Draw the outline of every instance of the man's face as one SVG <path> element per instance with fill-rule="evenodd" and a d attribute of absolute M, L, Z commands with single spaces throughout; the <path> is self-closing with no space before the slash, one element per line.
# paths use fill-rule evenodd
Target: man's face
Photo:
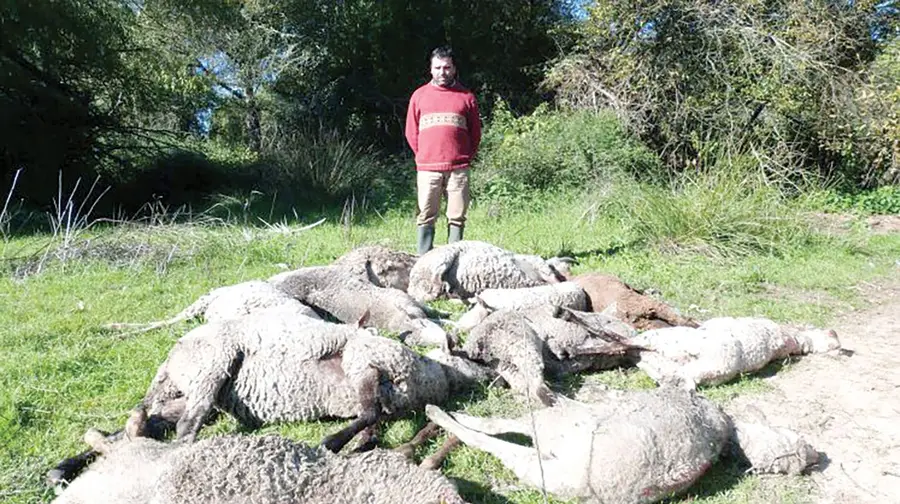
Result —
<path fill-rule="evenodd" d="M 432 82 L 437 85 L 445 87 L 452 85 L 456 79 L 456 69 L 452 59 L 450 58 L 433 57 L 431 61 L 431 68 Z"/>

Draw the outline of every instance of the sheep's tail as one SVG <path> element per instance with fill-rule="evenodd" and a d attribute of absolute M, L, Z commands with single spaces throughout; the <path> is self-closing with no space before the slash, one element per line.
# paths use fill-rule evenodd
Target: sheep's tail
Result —
<path fill-rule="evenodd" d="M 140 334 L 161 328 L 177 324 L 203 315 L 213 299 L 211 295 L 204 295 L 192 304 L 173 317 L 164 320 L 142 323 L 110 323 L 102 326 L 103 329 L 115 331 L 127 331 L 118 334 L 119 337 L 124 337 L 136 334 Z"/>
<path fill-rule="evenodd" d="M 176 324 L 189 319 L 191 317 L 185 317 L 180 314 L 172 318 L 165 320 L 146 323 L 113 323 L 102 325 L 103 329 L 118 331 L 126 331 L 117 335 L 121 337 L 130 335 L 139 334 Z"/>

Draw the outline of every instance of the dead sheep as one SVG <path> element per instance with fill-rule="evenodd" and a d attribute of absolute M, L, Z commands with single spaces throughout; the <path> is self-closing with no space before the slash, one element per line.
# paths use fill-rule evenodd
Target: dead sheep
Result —
<path fill-rule="evenodd" d="M 194 329 L 178 340 L 157 372 L 141 404 L 147 416 L 139 429 L 150 437 L 161 438 L 174 428 L 178 440 L 193 441 L 203 426 L 218 410 L 230 414 L 245 428 L 256 428 L 269 423 L 314 420 L 324 418 L 356 418 L 349 426 L 323 440 L 326 447 L 337 452 L 362 430 L 364 444 L 380 419 L 423 408 L 425 404 L 444 402 L 453 391 L 470 387 L 479 376 L 474 363 L 449 358 L 442 360 L 448 366 L 460 365 L 459 369 L 450 370 L 438 361 L 417 354 L 399 342 L 375 335 L 357 325 L 336 324 L 285 313 L 276 308 L 239 318 L 204 324 Z M 95 454 L 84 452 L 62 462 L 47 474 L 49 482 L 72 479 Z M 110 438 L 122 437 L 120 430 Z"/>
<path fill-rule="evenodd" d="M 598 371 L 631 365 L 639 348 L 632 343 L 632 339 L 637 333 L 631 326 L 614 317 L 601 313 L 586 312 L 552 306 L 530 311 L 523 316 L 542 342 L 545 363 L 548 373 L 559 376 L 589 371 Z"/>
<path fill-rule="evenodd" d="M 457 329 L 467 331 L 477 326 L 489 313 L 499 310 L 526 312 L 547 307 L 559 307 L 582 311 L 587 310 L 588 304 L 586 292 L 575 282 L 562 282 L 553 284 L 530 287 L 507 289 L 486 289 L 469 300 L 474 304 L 455 324 Z"/>
<path fill-rule="evenodd" d="M 495 370 L 509 385 L 512 389 L 545 405 L 552 404 L 554 397 L 544 382 L 545 373 L 558 376 L 585 371 L 608 369 L 632 362 L 635 349 L 629 340 L 635 333 L 628 325 L 604 315 L 547 307 L 526 313 L 504 310 L 493 312 L 471 331 L 462 348 L 462 353 L 471 359 L 484 364 Z"/>
<path fill-rule="evenodd" d="M 473 417 L 457 413 L 448 414 L 435 405 L 425 408 L 429 419 L 463 442 L 493 454 L 523 482 L 563 498 L 574 498 L 584 502 L 624 504 L 654 502 L 686 490 L 722 455 L 729 455 L 728 448 L 751 465 L 750 470 L 759 473 L 802 474 L 819 461 L 819 454 L 795 432 L 771 427 L 763 421 L 735 419 L 695 392 L 666 387 L 647 391 L 606 391 L 587 403 L 559 397 L 554 406 L 530 412 L 516 419 Z M 490 436 L 517 432 L 530 437 L 534 448 L 504 441 Z"/>
<path fill-rule="evenodd" d="M 109 324 L 104 328 L 116 330 L 130 329 L 136 332 L 143 332 L 195 319 L 213 322 L 239 317 L 262 310 L 278 307 L 312 318 L 320 318 L 314 310 L 271 284 L 261 280 L 253 280 L 232 285 L 216 288 L 200 297 L 192 304 L 170 319 L 147 323 L 117 323 Z"/>
<path fill-rule="evenodd" d="M 410 272 L 419 257 L 410 253 L 395 250 L 379 245 L 369 245 L 353 249 L 332 262 L 332 266 L 336 266 L 344 269 L 350 273 L 366 280 L 379 287 L 388 287 L 404 291 L 408 289 Z"/>
<path fill-rule="evenodd" d="M 462 353 L 469 359 L 482 363 L 495 370 L 513 390 L 544 405 L 551 405 L 554 400 L 554 395 L 544 382 L 544 360 L 541 349 L 542 344 L 537 335 L 520 313 L 506 311 L 499 311 L 491 314 L 469 334 L 462 348 Z"/>
<path fill-rule="evenodd" d="M 425 409 L 429 419 L 466 444 L 493 454 L 524 483 L 564 499 L 577 499 L 585 502 L 622 504 L 654 502 L 687 489 L 716 461 L 731 436 L 731 425 L 727 416 L 711 402 L 691 392 L 673 389 L 657 389 L 610 395 L 608 400 L 591 404 L 560 398 L 555 406 L 530 412 L 517 419 L 479 418 L 457 413 L 449 414 L 431 404 Z M 532 437 L 534 447 L 523 446 L 491 436 L 504 433 L 517 433 Z"/>
<path fill-rule="evenodd" d="M 324 444 L 337 451 L 361 430 L 373 426 L 380 418 L 422 408 L 426 403 L 440 403 L 447 399 L 453 387 L 466 385 L 451 382 L 441 363 L 417 354 L 399 342 L 375 335 L 359 326 L 321 322 L 298 324 L 296 318 L 262 313 L 233 320 L 206 324 L 193 330 L 178 341 L 160 367 L 142 403 L 151 416 L 167 416 L 166 420 L 175 424 L 178 439 L 192 441 L 214 408 L 232 414 L 244 427 L 253 428 L 276 422 L 306 421 L 329 417 L 357 418 L 349 427 L 327 439 Z"/>
<path fill-rule="evenodd" d="M 326 312 L 342 322 L 351 323 L 361 318 L 368 311 L 368 324 L 379 329 L 398 333 L 404 342 L 411 345 L 427 345 L 448 348 L 452 344 L 446 331 L 438 324 L 429 318 L 429 309 L 402 291 L 391 288 L 381 288 L 360 279 L 338 267 L 331 266 L 305 267 L 276 275 L 268 280 L 273 286 L 304 303 Z"/>
<path fill-rule="evenodd" d="M 94 446 L 105 453 L 79 478 L 73 482 L 54 500 L 54 504 L 200 504 L 238 503 L 277 504 L 288 502 L 315 504 L 354 504 L 362 502 L 378 504 L 395 504 L 399 502 L 464 504 L 454 485 L 440 474 L 413 466 L 399 453 L 380 449 L 345 457 L 274 435 L 259 436 L 231 435 L 204 439 L 193 444 L 166 443 L 146 438 L 125 440 L 105 446 L 102 440 Z"/>
<path fill-rule="evenodd" d="M 679 383 L 688 388 L 723 383 L 743 373 L 758 371 L 774 360 L 786 358 L 791 355 L 826 352 L 840 348 L 840 343 L 834 330 L 801 330 L 766 319 L 745 317 L 741 318 L 723 317 L 708 320 L 697 328 L 677 327 L 658 329 L 645 332 L 633 339 L 633 343 L 647 350 L 640 352 L 638 366 L 658 383 L 667 382 Z"/>
<path fill-rule="evenodd" d="M 676 326 L 698 327 L 698 323 L 693 319 L 683 316 L 671 307 L 657 300 L 638 291 L 614 276 L 598 273 L 584 273 L 573 277 L 569 279 L 580 286 L 587 294 L 591 310 L 597 312 L 603 312 L 629 323 L 639 330 L 644 330 Z"/>
<path fill-rule="evenodd" d="M 572 260 L 568 258 L 552 258 L 547 260 L 535 255 L 517 254 L 485 242 L 475 241 L 460 241 L 435 248 L 420 257 L 410 272 L 408 292 L 416 299 L 422 302 L 450 296 L 467 299 L 489 288 L 508 288 L 531 287 L 564 280 Z"/>

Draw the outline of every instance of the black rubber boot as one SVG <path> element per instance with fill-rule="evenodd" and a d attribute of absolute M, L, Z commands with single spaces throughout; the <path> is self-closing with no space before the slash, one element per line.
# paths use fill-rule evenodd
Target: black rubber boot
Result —
<path fill-rule="evenodd" d="M 434 237 L 434 226 L 417 226 L 417 243 L 418 253 L 420 256 L 432 249 Z"/>
<path fill-rule="evenodd" d="M 463 226 L 449 225 L 448 232 L 448 243 L 451 243 L 459 241 L 463 239 Z"/>

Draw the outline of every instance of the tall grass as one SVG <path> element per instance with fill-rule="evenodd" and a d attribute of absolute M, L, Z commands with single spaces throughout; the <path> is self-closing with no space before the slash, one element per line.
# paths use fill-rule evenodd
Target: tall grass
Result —
<path fill-rule="evenodd" d="M 754 253 L 782 254 L 809 244 L 815 238 L 808 224 L 799 215 L 784 190 L 768 179 L 761 169 L 729 163 L 728 158 L 721 158 L 715 165 L 707 169 L 682 173 L 674 176 L 671 184 L 663 186 L 636 182 L 632 179 L 622 178 L 595 201 L 598 210 L 606 212 L 618 220 L 632 235 L 633 240 L 667 250 L 700 252 L 716 256 L 736 256 Z"/>

